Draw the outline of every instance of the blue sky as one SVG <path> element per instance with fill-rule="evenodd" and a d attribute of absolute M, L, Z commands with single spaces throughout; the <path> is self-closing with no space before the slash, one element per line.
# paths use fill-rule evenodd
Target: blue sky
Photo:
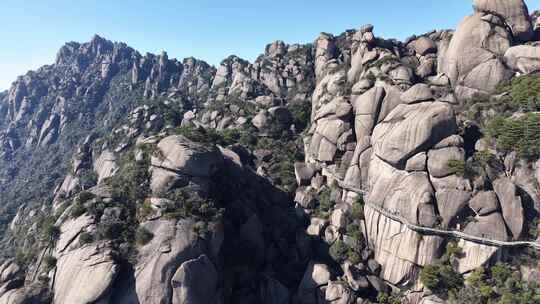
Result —
<path fill-rule="evenodd" d="M 460 19 L 472 11 L 472 0 L 376 0 L 338 0 L 334 1 L 312 0 L 271 0 L 267 1 L 253 0 L 105 0 L 3 0 L 0 15 L 0 90 L 7 89 L 16 76 L 54 61 L 57 50 L 67 41 L 87 41 L 96 33 L 110 40 L 125 42 L 141 52 L 154 52 L 167 51 L 170 57 L 182 58 L 193 56 L 217 65 L 224 58 L 232 54 L 251 60 L 263 51 L 266 44 L 277 39 L 290 43 L 313 41 L 321 31 L 337 34 L 347 29 L 356 28 L 363 24 L 370 23 L 375 24 L 375 35 L 403 39 L 415 33 L 422 33 L 433 29 L 454 28 Z M 530 10 L 540 8 L 540 0 L 526 0 Z"/>

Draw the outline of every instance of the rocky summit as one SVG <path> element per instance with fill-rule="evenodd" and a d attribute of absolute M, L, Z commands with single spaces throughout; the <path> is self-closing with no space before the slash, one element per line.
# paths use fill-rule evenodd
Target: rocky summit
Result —
<path fill-rule="evenodd" d="M 18 78 L 7 92 L 0 93 L 0 304 L 345 304 L 540 303 L 540 12 L 530 13 L 523 0 L 474 0 L 472 12 L 453 30 L 434 31 L 399 41 L 377 37 L 373 24 L 336 35 L 322 33 L 310 44 L 289 44 L 273 41 L 253 63 L 230 55 L 217 68 L 195 58 L 172 59 L 166 54 L 142 54 L 124 44 L 96 36 L 86 43 L 69 42 L 60 49 L 55 62 Z"/>

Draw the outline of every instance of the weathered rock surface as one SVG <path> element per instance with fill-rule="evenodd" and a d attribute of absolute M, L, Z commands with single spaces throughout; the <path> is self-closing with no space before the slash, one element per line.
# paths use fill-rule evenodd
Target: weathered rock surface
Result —
<path fill-rule="evenodd" d="M 136 301 L 143 303 L 158 304 L 165 303 L 173 297 L 174 290 L 171 284 L 173 278 L 179 267 L 185 262 L 198 258 L 204 253 L 201 247 L 196 243 L 197 237 L 193 230 L 194 223 L 190 221 L 181 221 L 177 223 L 171 221 L 161 220 L 151 221 L 144 224 L 144 227 L 154 235 L 153 239 L 139 250 L 138 262 L 135 266 L 135 290 L 122 295 L 119 301 L 128 303 Z"/>
<path fill-rule="evenodd" d="M 58 257 L 57 268 L 55 276 L 54 293 L 54 303 L 62 304 L 79 303 L 93 303 L 102 301 L 106 303 L 110 295 L 112 285 L 118 273 L 119 268 L 114 260 L 112 251 L 108 247 L 107 243 L 99 243 L 85 246 L 63 254 Z"/>
<path fill-rule="evenodd" d="M 369 207 L 365 207 L 365 212 L 367 231 L 367 236 L 371 247 L 375 252 L 375 259 L 382 267 L 381 277 L 392 284 L 405 284 L 410 280 L 415 280 L 419 272 L 418 265 L 422 266 L 430 264 L 437 258 L 438 251 L 442 245 L 443 239 L 437 236 L 420 236 L 420 234 L 410 230 L 400 223 L 392 220 L 388 218 Z"/>
<path fill-rule="evenodd" d="M 521 198 L 517 194 L 517 190 L 515 184 L 506 178 L 502 178 L 497 180 L 493 183 L 494 189 L 500 202 L 503 218 L 511 232 L 514 240 L 516 240 L 520 238 L 524 227 L 525 217 Z"/>
<path fill-rule="evenodd" d="M 455 133 L 457 126 L 452 108 L 447 104 L 439 102 L 427 102 L 423 103 L 410 105 L 400 105 L 396 108 L 379 124 L 375 128 L 372 139 L 375 154 L 385 161 L 397 167 L 404 167 L 404 162 L 415 154 L 432 146 L 441 140 Z"/>
<path fill-rule="evenodd" d="M 513 37 L 519 41 L 525 42 L 531 39 L 533 35 L 532 27 L 528 10 L 526 5 L 523 0 L 474 0 L 473 4 L 476 11 L 482 12 L 487 14 L 494 13 L 503 18 L 505 23 L 508 25 L 511 30 Z"/>
<path fill-rule="evenodd" d="M 151 171 L 152 175 L 151 184 L 151 188 L 154 193 L 166 192 L 169 189 L 179 183 L 187 182 L 187 179 L 207 179 L 215 172 L 223 161 L 223 156 L 216 150 L 201 144 L 195 143 L 182 136 L 169 136 L 160 141 L 157 147 L 160 150 L 159 155 L 152 156 L 151 165 Z"/>
<path fill-rule="evenodd" d="M 479 216 L 484 216 L 497 211 L 500 211 L 500 206 L 499 201 L 494 191 L 484 191 L 478 193 L 473 197 L 469 203 L 469 207 Z"/>
<path fill-rule="evenodd" d="M 444 55 L 443 63 L 440 67 L 440 71 L 444 73 L 450 78 L 451 82 L 454 87 L 462 87 L 466 90 L 492 92 L 499 83 L 507 79 L 511 76 L 498 57 L 503 56 L 512 43 L 512 38 L 504 26 L 503 21 L 498 17 L 491 15 L 492 20 L 486 22 L 482 13 L 475 13 L 474 15 L 466 17 L 458 26 Z M 461 97 L 465 97 L 469 93 L 464 93 L 464 89 L 459 89 L 458 93 Z M 489 1 L 481 1 L 485 3 L 489 3 Z"/>
<path fill-rule="evenodd" d="M 320 303 L 319 301 L 324 299 L 324 295 L 319 288 L 329 283 L 331 279 L 331 274 L 327 265 L 322 264 L 318 264 L 314 262 L 310 262 L 307 268 L 303 278 L 298 289 L 298 298 L 301 304 L 313 304 Z"/>
<path fill-rule="evenodd" d="M 217 293 L 218 283 L 218 274 L 214 266 L 205 254 L 195 259 L 184 262 L 176 272 L 173 277 L 171 283 L 173 290 L 172 304 L 212 304 L 217 302 L 219 297 Z"/>

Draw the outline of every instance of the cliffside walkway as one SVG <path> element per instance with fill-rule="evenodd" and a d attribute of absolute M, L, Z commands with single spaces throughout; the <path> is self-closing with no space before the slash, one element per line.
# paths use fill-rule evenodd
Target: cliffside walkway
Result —
<path fill-rule="evenodd" d="M 540 242 L 522 241 L 503 241 L 481 237 L 454 230 L 446 230 L 416 225 L 411 223 L 405 218 L 397 214 L 392 213 L 372 203 L 366 202 L 364 205 L 382 214 L 387 217 L 404 225 L 409 229 L 424 234 L 433 235 L 437 235 L 461 239 L 483 245 L 499 247 L 530 247 L 537 250 L 540 250 Z M 366 191 L 348 185 L 334 175 L 330 176 L 337 181 L 341 188 L 364 195 L 367 195 Z"/>

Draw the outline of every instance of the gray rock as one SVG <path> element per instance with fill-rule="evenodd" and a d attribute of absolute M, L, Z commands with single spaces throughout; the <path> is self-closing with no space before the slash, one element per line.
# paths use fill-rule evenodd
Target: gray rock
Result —
<path fill-rule="evenodd" d="M 424 172 L 414 172 L 410 173 L 396 169 L 379 158 L 375 157 L 371 160 L 369 172 L 370 188 L 371 191 L 367 197 L 368 202 L 381 207 L 390 212 L 396 213 L 405 218 L 410 222 L 420 224 L 421 220 L 429 218 L 433 218 L 435 214 L 430 215 L 423 213 L 423 219 L 419 216 L 421 208 L 425 204 L 433 204 L 434 190 L 429 180 L 428 175 Z M 422 209 L 423 212 L 427 212 L 431 209 Z"/>
<path fill-rule="evenodd" d="M 447 51 L 445 53 L 440 66 L 440 71 L 447 75 L 450 79 L 453 86 L 461 86 L 475 90 L 492 92 L 498 83 L 505 80 L 510 76 L 500 61 L 496 56 L 503 56 L 506 51 L 511 45 L 511 36 L 503 26 L 495 25 L 487 22 L 482 19 L 482 14 L 478 13 L 473 15 L 466 17 L 459 25 L 453 36 Z"/>
<path fill-rule="evenodd" d="M 296 191 L 295 197 L 294 201 L 304 208 L 307 209 L 311 209 L 315 207 L 316 202 L 316 198 L 315 191 L 310 187 L 299 187 Z"/>
<path fill-rule="evenodd" d="M 379 292 L 386 293 L 387 293 L 390 291 L 390 287 L 382 280 L 379 277 L 371 275 L 369 275 L 368 274 L 367 279 L 372 287 Z"/>
<path fill-rule="evenodd" d="M 336 228 L 341 230 L 346 228 L 348 222 L 348 218 L 347 215 L 344 210 L 340 209 L 336 209 L 332 212 L 331 217 L 331 224 Z"/>
<path fill-rule="evenodd" d="M 305 186 L 309 185 L 315 173 L 315 169 L 313 165 L 312 164 L 300 163 L 296 162 L 294 165 L 296 181 L 299 186 Z"/>
<path fill-rule="evenodd" d="M 357 292 L 370 287 L 370 285 L 366 277 L 362 274 L 366 271 L 362 271 L 353 265 L 351 265 L 347 262 L 343 265 L 345 277 L 349 285 L 353 290 Z"/>
<path fill-rule="evenodd" d="M 521 42 L 525 42 L 531 39 L 533 35 L 532 26 L 526 4 L 523 0 L 474 0 L 475 11 L 487 13 L 494 13 L 502 17 L 511 30 L 514 38 Z"/>
<path fill-rule="evenodd" d="M 101 153 L 99 158 L 95 161 L 94 166 L 94 170 L 98 176 L 97 181 L 99 183 L 105 179 L 114 175 L 118 169 L 116 162 L 116 156 L 111 152 L 106 150 Z"/>
<path fill-rule="evenodd" d="M 523 74 L 531 74 L 540 71 L 540 46 L 522 45 L 512 47 L 507 50 L 504 56 L 507 65 L 513 69 L 513 70 L 518 71 Z"/>
<path fill-rule="evenodd" d="M 502 210 L 502 214 L 506 223 L 512 234 L 514 240 L 518 240 L 521 236 L 524 227 L 525 217 L 521 198 L 517 194 L 517 189 L 514 183 L 507 178 L 500 178 L 493 183 L 494 189 L 499 199 Z"/>
<path fill-rule="evenodd" d="M 401 98 L 405 103 L 410 104 L 418 102 L 429 101 L 434 99 L 434 97 L 432 91 L 428 85 L 421 83 L 420 83 L 413 86 L 408 90 L 401 95 Z"/>
<path fill-rule="evenodd" d="M 321 298 L 324 299 L 321 292 L 319 288 L 324 285 L 328 284 L 331 279 L 331 274 L 327 265 L 323 264 L 318 264 L 314 262 L 310 262 L 307 268 L 303 278 L 299 286 L 298 291 L 298 299 L 301 304 L 314 304 L 321 303 L 317 300 Z"/>
<path fill-rule="evenodd" d="M 373 129 L 377 121 L 380 110 L 381 104 L 385 95 L 385 90 L 381 87 L 374 87 L 360 96 L 354 96 L 352 102 L 355 113 L 355 132 L 357 137 L 357 141 L 360 146 L 360 150 L 363 150 L 369 146 L 369 136 L 371 136 Z"/>
<path fill-rule="evenodd" d="M 118 267 L 114 261 L 112 252 L 107 243 L 101 243 L 97 244 L 92 244 L 63 254 L 58 257 L 55 279 L 54 290 L 54 303 L 62 304 L 81 303 L 93 303 L 101 301 L 107 301 L 113 283 L 118 273 Z"/>
<path fill-rule="evenodd" d="M 202 255 L 196 259 L 185 261 L 178 269 L 171 280 L 171 284 L 173 291 L 172 304 L 215 304 L 218 297 L 217 291 L 218 287 L 218 274 L 213 264 L 206 255 Z"/>
<path fill-rule="evenodd" d="M 22 269 L 21 268 L 15 261 L 11 260 L 7 260 L 2 264 L 0 266 L 0 285 L 14 279 L 20 274 L 21 274 Z"/>
<path fill-rule="evenodd" d="M 325 299 L 328 303 L 343 304 L 350 304 L 354 297 L 349 289 L 347 285 L 341 282 L 329 282 L 325 292 Z"/>
<path fill-rule="evenodd" d="M 370 259 L 367 264 L 368 268 L 371 273 L 375 275 L 379 275 L 381 271 L 381 265 L 376 261 L 372 259 Z"/>
<path fill-rule="evenodd" d="M 496 212 L 501 210 L 500 204 L 495 192 L 491 191 L 483 191 L 478 193 L 473 197 L 469 203 L 469 207 L 479 216 L 484 216 L 494 212 Z"/>
<path fill-rule="evenodd" d="M 437 51 L 437 46 L 434 41 L 429 38 L 425 36 L 423 36 L 419 38 L 410 43 L 409 44 L 408 46 L 413 48 L 418 55 L 423 56 L 424 56 L 430 53 L 436 53 Z"/>
<path fill-rule="evenodd" d="M 157 147 L 160 151 L 160 155 L 153 155 L 151 159 L 151 171 L 152 175 L 151 182 L 151 188 L 154 194 L 164 192 L 171 188 L 182 176 L 187 176 L 197 178 L 209 178 L 219 167 L 223 162 L 223 156 L 215 148 L 192 142 L 183 136 L 169 136 L 160 141 Z"/>
<path fill-rule="evenodd" d="M 252 119 L 252 123 L 257 129 L 261 130 L 265 129 L 268 125 L 270 121 L 267 112 L 268 111 L 262 110 Z"/>
<path fill-rule="evenodd" d="M 405 170 L 409 172 L 420 171 L 426 171 L 427 167 L 427 153 L 425 152 L 421 152 L 412 157 L 407 161 L 406 165 Z"/>
<path fill-rule="evenodd" d="M 465 161 L 465 153 L 462 148 L 454 147 L 449 147 L 433 150 L 428 151 L 428 160 L 427 164 L 430 175 L 438 178 L 442 178 L 453 174 L 452 170 L 449 166 L 450 161 L 454 160 L 461 161 Z"/>
<path fill-rule="evenodd" d="M 138 249 L 137 262 L 134 266 L 135 286 L 134 290 L 126 290 L 119 300 L 120 303 L 144 303 L 157 304 L 166 303 L 172 299 L 174 293 L 171 282 L 177 271 L 183 263 L 197 258 L 204 254 L 203 247 L 209 248 L 212 255 L 218 254 L 223 240 L 223 234 L 219 229 L 213 232 L 209 240 L 200 240 L 194 231 L 194 222 L 189 220 L 173 221 L 160 219 L 143 223 L 142 226 L 154 235 L 151 241 Z"/>
<path fill-rule="evenodd" d="M 467 205 L 471 197 L 471 192 L 457 189 L 442 189 L 437 191 L 436 192 L 436 199 L 439 213 L 442 218 L 442 226 L 447 227 L 451 226 L 456 217 Z"/>
<path fill-rule="evenodd" d="M 475 218 L 475 220 L 467 225 L 464 231 L 465 233 L 484 238 L 488 238 L 497 240 L 502 241 L 508 241 L 508 233 L 505 226 L 504 221 L 500 213 L 492 213 L 485 216 L 479 216 Z"/>
<path fill-rule="evenodd" d="M 323 232 L 324 232 L 325 227 L 328 225 L 328 221 L 320 218 L 312 217 L 311 222 L 307 229 L 307 234 L 313 236 L 321 237 Z"/>
<path fill-rule="evenodd" d="M 400 105 L 393 110 L 386 118 L 386 119 L 375 127 L 372 141 L 375 154 L 387 162 L 397 167 L 405 167 L 405 161 L 412 156 L 434 145 L 444 138 L 456 133 L 457 127 L 453 109 L 447 104 L 439 102 L 425 102 L 423 103 L 408 105 Z"/>

